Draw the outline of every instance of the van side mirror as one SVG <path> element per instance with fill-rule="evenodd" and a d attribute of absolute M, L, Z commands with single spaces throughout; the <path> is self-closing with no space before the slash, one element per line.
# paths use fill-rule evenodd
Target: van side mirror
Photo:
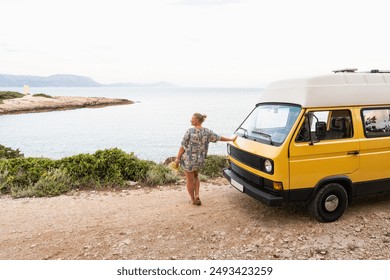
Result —
<path fill-rule="evenodd" d="M 323 122 L 319 121 L 316 123 L 315 132 L 316 136 L 318 141 L 319 141 L 325 138 L 326 132 L 326 122 Z"/>

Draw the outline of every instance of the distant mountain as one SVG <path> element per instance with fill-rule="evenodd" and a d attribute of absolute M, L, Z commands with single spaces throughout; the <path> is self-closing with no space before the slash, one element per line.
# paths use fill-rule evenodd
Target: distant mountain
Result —
<path fill-rule="evenodd" d="M 157 82 L 155 83 L 117 83 L 105 84 L 102 86 L 109 87 L 157 87 L 161 88 L 162 87 L 176 87 L 176 85 L 164 82 Z"/>
<path fill-rule="evenodd" d="M 24 85 L 28 85 L 32 87 L 98 87 L 103 85 L 88 77 L 73 75 L 67 75 L 63 74 L 53 75 L 46 77 L 39 76 L 21 75 L 16 75 L 0 74 L 0 86 L 7 87 L 23 87 Z"/>
<path fill-rule="evenodd" d="M 174 85 L 168 83 L 162 82 L 146 84 L 134 83 L 122 83 L 102 84 L 95 81 L 89 77 L 83 76 L 74 75 L 66 74 L 61 74 L 53 75 L 46 77 L 40 76 L 22 75 L 18 75 L 0 74 L 0 86 L 5 87 L 23 87 L 24 85 L 28 85 L 31 87 L 174 87 Z"/>

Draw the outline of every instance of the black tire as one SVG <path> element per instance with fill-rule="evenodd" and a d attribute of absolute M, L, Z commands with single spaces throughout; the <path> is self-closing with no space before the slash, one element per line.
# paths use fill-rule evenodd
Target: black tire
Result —
<path fill-rule="evenodd" d="M 309 211 L 311 215 L 315 217 L 318 221 L 323 222 L 332 222 L 338 219 L 342 216 L 346 209 L 348 205 L 348 196 L 346 190 L 340 184 L 336 183 L 330 183 L 321 188 L 316 194 L 312 200 L 309 205 Z"/>

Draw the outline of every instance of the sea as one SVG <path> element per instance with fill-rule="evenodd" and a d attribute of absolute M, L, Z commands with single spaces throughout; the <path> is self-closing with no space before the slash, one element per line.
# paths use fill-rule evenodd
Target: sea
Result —
<path fill-rule="evenodd" d="M 208 115 L 203 125 L 220 135 L 231 136 L 252 110 L 263 92 L 261 88 L 194 88 L 172 87 L 62 87 L 45 87 L 43 88 L 30 88 L 30 94 L 43 93 L 55 96 L 72 96 L 126 98 L 135 102 L 134 104 L 99 108 L 86 108 L 73 110 L 9 115 L 0 115 L 0 144 L 14 149 L 18 149 L 27 157 L 42 157 L 57 159 L 83 153 L 93 153 L 98 150 L 114 148 L 118 148 L 129 153 L 133 153 L 139 158 L 162 163 L 168 157 L 176 156 L 186 130 L 191 127 L 190 120 L 193 113 L 197 112 Z M 209 154 L 226 155 L 226 143 L 222 142 L 210 143 Z M 0 88 L 0 90 L 6 90 L 22 92 L 23 88 Z"/>

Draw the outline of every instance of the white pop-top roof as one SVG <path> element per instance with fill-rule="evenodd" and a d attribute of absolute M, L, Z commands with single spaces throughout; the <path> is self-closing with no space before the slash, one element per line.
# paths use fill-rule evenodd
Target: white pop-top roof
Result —
<path fill-rule="evenodd" d="M 274 82 L 265 88 L 261 97 L 258 103 L 269 102 L 277 102 L 298 104 L 304 107 L 329 107 L 342 106 L 365 105 L 379 105 L 390 104 L 390 73 L 365 73 L 343 72 L 338 72 L 333 74 L 321 76 L 302 79 L 297 79 L 285 80 Z"/>

